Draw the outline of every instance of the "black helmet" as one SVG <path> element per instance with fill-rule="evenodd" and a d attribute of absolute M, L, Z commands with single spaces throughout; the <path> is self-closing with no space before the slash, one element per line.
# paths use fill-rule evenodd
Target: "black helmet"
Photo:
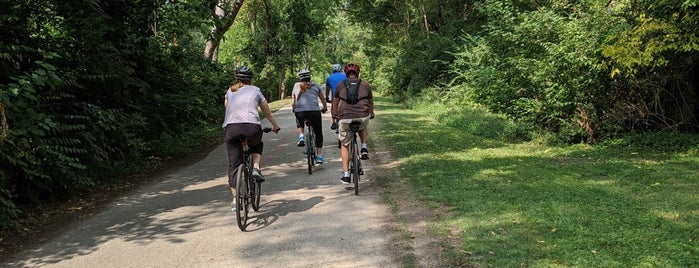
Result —
<path fill-rule="evenodd" d="M 311 74 L 310 70 L 306 69 L 303 69 L 298 72 L 299 79 L 303 80 L 306 79 L 310 80 Z"/>
<path fill-rule="evenodd" d="M 239 81 L 251 81 L 253 77 L 253 73 L 251 69 L 249 67 L 245 66 L 241 66 L 240 68 L 239 66 L 235 73 L 235 79 Z"/>

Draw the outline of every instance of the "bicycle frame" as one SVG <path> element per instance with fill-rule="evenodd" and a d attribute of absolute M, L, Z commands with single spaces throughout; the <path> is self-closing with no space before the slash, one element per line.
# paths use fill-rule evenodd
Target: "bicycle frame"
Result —
<path fill-rule="evenodd" d="M 359 183 L 361 174 L 363 174 L 361 162 L 359 155 L 359 145 L 358 141 L 359 129 L 361 123 L 357 121 L 354 121 L 349 124 L 350 130 L 352 133 L 352 140 L 348 147 L 349 153 L 349 164 L 351 179 L 352 183 L 354 183 L 354 189 L 355 195 L 359 195 Z"/>
<path fill-rule="evenodd" d="M 316 158 L 315 135 L 314 130 L 310 121 L 311 120 L 305 119 L 306 131 L 306 135 L 305 133 L 306 140 L 305 144 L 307 160 L 308 169 L 308 173 L 312 175 L 312 169 L 316 162 Z"/>

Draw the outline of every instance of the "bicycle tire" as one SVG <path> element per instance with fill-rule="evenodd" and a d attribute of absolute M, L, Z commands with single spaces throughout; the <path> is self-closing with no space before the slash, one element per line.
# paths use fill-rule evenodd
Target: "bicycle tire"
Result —
<path fill-rule="evenodd" d="M 247 185 L 244 171 L 246 170 L 246 166 L 244 164 L 240 164 L 237 169 L 236 174 L 236 220 L 239 227 L 241 231 L 245 231 L 247 223 L 248 208 L 247 189 Z"/>
<path fill-rule="evenodd" d="M 315 149 L 314 142 L 315 144 L 314 138 L 315 140 L 314 134 L 309 131 L 306 136 L 306 142 L 307 140 L 306 147 L 307 163 L 309 176 L 311 173 L 312 175 L 313 169 L 314 164 L 315 166 Z"/>
<path fill-rule="evenodd" d="M 250 176 L 249 184 L 250 183 L 252 183 L 253 187 L 253 188 L 251 192 L 252 198 L 251 196 L 252 202 L 252 207 L 255 212 L 258 212 L 260 207 L 261 185 L 261 183 L 256 181 L 257 180 L 251 177 L 253 176 Z"/>
<path fill-rule="evenodd" d="M 352 148 L 351 159 L 351 173 L 352 181 L 354 184 L 354 192 L 357 197 L 359 194 L 359 188 L 361 161 L 359 158 L 358 150 L 358 146 L 356 138 L 356 132 L 355 135 L 351 144 Z"/>

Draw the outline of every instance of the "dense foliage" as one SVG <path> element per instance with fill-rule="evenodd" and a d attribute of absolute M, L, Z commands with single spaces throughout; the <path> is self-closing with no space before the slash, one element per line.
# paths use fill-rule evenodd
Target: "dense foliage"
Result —
<path fill-rule="evenodd" d="M 696 90 L 698 39 L 697 1 L 519 1 L 515 0 L 441 1 L 414 0 L 410 1 L 383 0 L 379 1 L 350 1 L 351 17 L 354 21 L 367 23 L 374 33 L 375 46 L 370 56 L 379 70 L 392 70 L 378 82 L 400 102 L 428 95 L 446 102 L 460 104 L 475 101 L 496 112 L 503 113 L 525 125 L 532 125 L 544 131 L 555 133 L 564 141 L 573 142 L 581 141 L 594 142 L 600 138 L 631 131 L 664 130 L 696 131 L 699 127 L 699 95 Z"/>
<path fill-rule="evenodd" d="M 0 99 L 3 122 L 0 146 L 0 220 L 6 221 L 18 212 L 16 205 L 36 203 L 42 200 L 67 198 L 72 193 L 93 185 L 111 181 L 112 177 L 133 170 L 150 157 L 157 157 L 179 150 L 179 143 L 193 133 L 201 133 L 203 129 L 213 129 L 220 116 L 220 96 L 230 79 L 221 76 L 226 73 L 219 67 L 208 63 L 200 56 L 203 46 L 187 29 L 195 29 L 198 34 L 206 16 L 200 14 L 199 21 L 191 21 L 197 16 L 177 18 L 190 20 L 182 24 L 171 18 L 183 10 L 190 14 L 198 12 L 193 6 L 165 1 L 60 1 L 49 0 L 21 1 L 11 0 L 0 2 L 0 37 Z"/>

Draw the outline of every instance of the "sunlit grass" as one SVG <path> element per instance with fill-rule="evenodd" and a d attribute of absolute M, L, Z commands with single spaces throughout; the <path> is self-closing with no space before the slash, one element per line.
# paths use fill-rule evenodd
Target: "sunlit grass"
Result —
<path fill-rule="evenodd" d="M 478 108 L 457 107 L 429 104 L 407 109 L 381 98 L 376 103 L 382 128 L 374 130 L 375 135 L 393 145 L 396 156 L 403 160 L 398 167 L 414 188 L 418 199 L 447 208 L 451 212 L 433 220 L 434 232 L 447 236 L 458 235 L 463 243 L 462 248 L 454 250 L 471 264 L 486 267 L 699 267 L 699 137 L 690 135 L 653 134 L 637 135 L 606 141 L 598 145 L 549 146 L 539 142 L 522 140 L 522 130 L 512 122 Z"/>

